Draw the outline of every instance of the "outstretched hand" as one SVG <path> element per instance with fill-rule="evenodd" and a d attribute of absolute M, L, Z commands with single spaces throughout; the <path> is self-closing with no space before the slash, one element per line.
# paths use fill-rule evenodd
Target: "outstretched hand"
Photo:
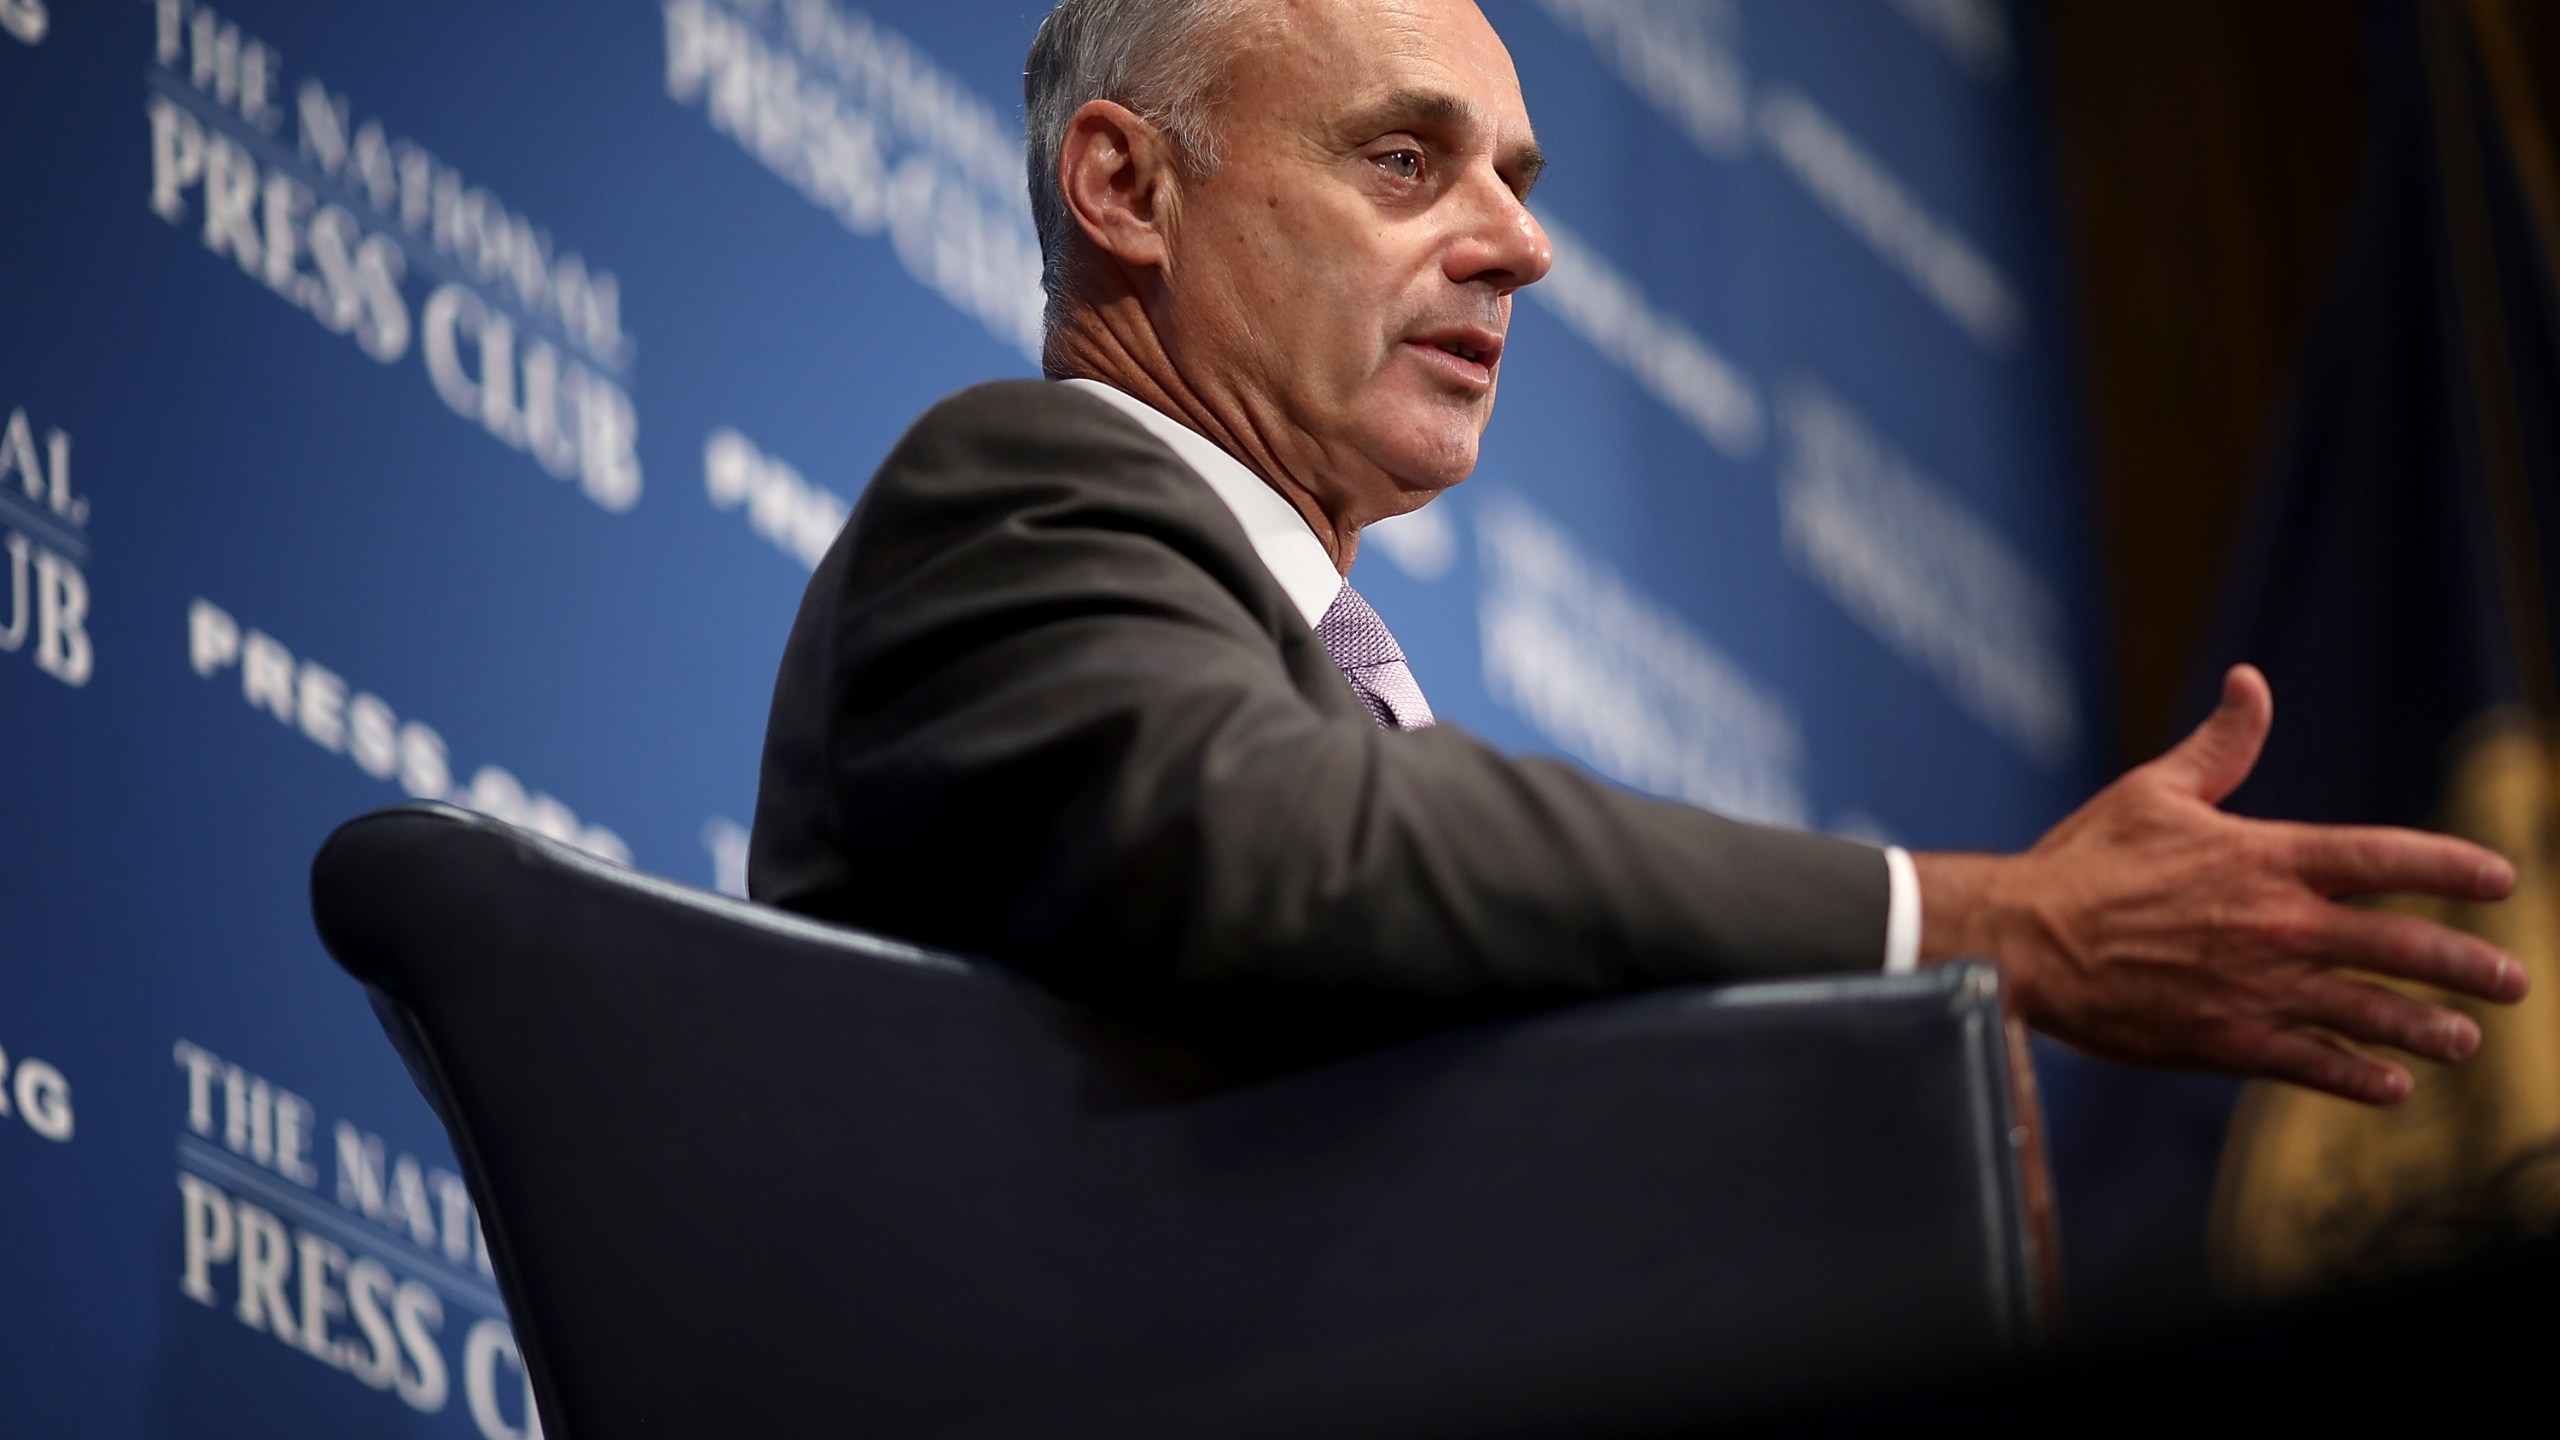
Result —
<path fill-rule="evenodd" d="M 2000 961 L 2020 1012 L 2031 1024 L 2075 1046 L 2116 1059 L 2284 1079 L 2366 1103 L 2393 1104 L 2411 1089 L 2408 1070 L 2341 1045 L 2340 1037 L 2451 1063 L 2468 1057 L 2480 1044 L 2471 1018 L 2342 972 L 2398 977 L 2493 1002 L 2512 1003 L 2528 988 L 2522 964 L 2483 940 L 2414 918 L 2336 903 L 2339 895 L 2408 891 L 2477 901 L 2504 899 L 2516 881 L 2511 865 L 2492 851 L 2447 837 L 2399 828 L 2318 826 L 2251 820 L 2217 808 L 2253 768 L 2272 722 L 2272 694 L 2258 670 L 2242 665 L 2228 672 L 2220 708 L 2181 744 L 2114 782 L 2020 856 L 1920 855 L 1925 959 L 1985 953 Z"/>

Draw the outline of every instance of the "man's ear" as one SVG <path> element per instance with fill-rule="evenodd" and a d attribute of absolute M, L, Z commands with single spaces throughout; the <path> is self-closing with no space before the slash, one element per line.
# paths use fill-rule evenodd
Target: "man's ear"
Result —
<path fill-rule="evenodd" d="M 1060 184 L 1065 204 L 1089 242 L 1101 252 L 1131 267 L 1162 269 L 1169 263 L 1169 230 L 1175 207 L 1177 177 L 1170 146 L 1161 131 L 1122 104 L 1098 99 L 1082 106 L 1070 119 L 1060 151 Z"/>

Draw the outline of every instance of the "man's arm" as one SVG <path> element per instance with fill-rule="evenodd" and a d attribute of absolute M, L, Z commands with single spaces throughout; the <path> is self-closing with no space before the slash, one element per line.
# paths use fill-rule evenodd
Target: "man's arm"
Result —
<path fill-rule="evenodd" d="M 1562 764 L 1508 757 L 1452 727 L 1393 734 L 1374 725 L 1209 490 L 1143 429 L 1102 403 L 1059 387 L 999 386 L 969 392 L 922 420 L 876 477 L 849 532 L 821 569 L 784 659 L 759 806 L 754 881 L 760 898 L 1021 965 L 1071 992 L 1194 982 L 1451 998 L 1605 993 L 1661 984 L 1879 967 L 1885 929 L 1886 865 L 1874 847 L 1740 823 L 1615 788 Z M 823 825 L 800 813 L 823 796 Z"/>
<path fill-rule="evenodd" d="M 2272 721 L 2272 695 L 2260 672 L 2243 665 L 2227 675 L 2220 709 L 2181 745 L 2118 780 L 2020 856 L 1922 854 L 1923 964 L 1971 953 L 1999 958 L 2022 1016 L 2058 1038 L 2112 1058 L 2283 1079 L 2372 1104 L 2406 1097 L 2412 1079 L 2403 1067 L 2350 1050 L 2338 1037 L 2448 1062 L 2469 1057 L 2481 1038 L 2471 1018 L 2344 973 L 2350 970 L 2414 981 L 2499 1004 L 2521 999 L 2528 983 L 2523 965 L 2484 941 L 2421 920 L 2336 903 L 2337 895 L 2407 891 L 2489 902 L 2505 897 L 2516 881 L 2511 865 L 2493 852 L 2447 837 L 2393 828 L 2312 826 L 2249 820 L 2216 808 L 2253 768 Z"/>

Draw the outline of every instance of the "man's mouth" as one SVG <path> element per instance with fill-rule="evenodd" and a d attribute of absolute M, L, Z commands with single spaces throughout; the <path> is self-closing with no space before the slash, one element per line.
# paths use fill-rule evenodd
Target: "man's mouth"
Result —
<path fill-rule="evenodd" d="M 1409 338 L 1406 343 L 1429 356 L 1448 358 L 1431 360 L 1432 367 L 1468 388 L 1488 388 L 1504 345 L 1504 339 L 1499 333 L 1480 327 L 1450 327 L 1431 331 Z"/>

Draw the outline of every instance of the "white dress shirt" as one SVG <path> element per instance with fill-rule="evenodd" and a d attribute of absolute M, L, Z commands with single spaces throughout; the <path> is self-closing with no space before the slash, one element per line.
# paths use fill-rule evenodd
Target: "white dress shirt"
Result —
<path fill-rule="evenodd" d="M 1179 420 L 1108 384 L 1078 377 L 1060 382 L 1097 396 L 1127 414 L 1163 442 L 1197 474 L 1232 512 L 1260 559 L 1312 629 L 1319 624 L 1346 581 L 1301 514 L 1271 486 L 1227 452 Z M 1921 928 L 1920 889 L 1911 856 L 1898 845 L 1883 847 L 1890 882 L 1883 969 L 1887 975 L 1909 973 L 1917 968 Z"/>

